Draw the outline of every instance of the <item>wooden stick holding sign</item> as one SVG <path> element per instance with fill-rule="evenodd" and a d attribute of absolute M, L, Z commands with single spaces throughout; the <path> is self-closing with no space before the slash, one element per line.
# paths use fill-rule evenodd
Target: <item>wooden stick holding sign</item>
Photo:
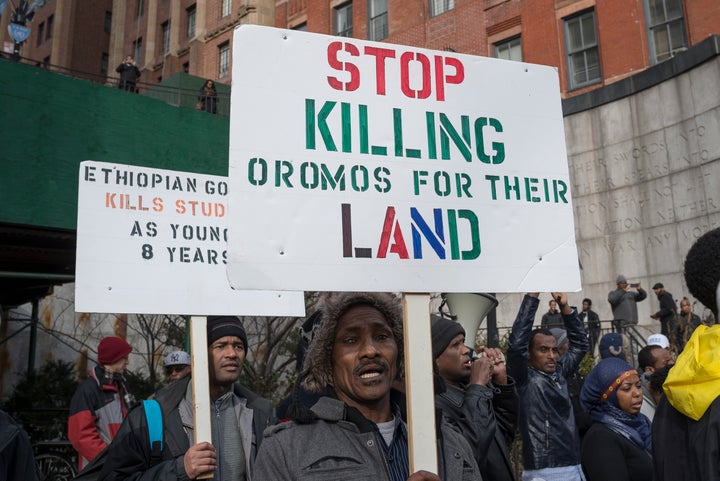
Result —
<path fill-rule="evenodd" d="M 435 411 L 430 316 L 429 312 L 430 294 L 403 294 L 403 319 L 407 408 L 409 439 L 409 461 L 410 473 L 423 470 L 438 474 L 438 467 L 435 424 Z"/>
<path fill-rule="evenodd" d="M 208 353 L 207 346 L 207 317 L 193 316 L 190 321 L 190 337 L 192 368 L 192 383 L 194 427 L 194 443 L 207 442 L 212 443 L 211 418 L 211 411 L 209 389 Z M 213 478 L 213 471 L 199 476 L 195 479 L 208 479 Z"/>

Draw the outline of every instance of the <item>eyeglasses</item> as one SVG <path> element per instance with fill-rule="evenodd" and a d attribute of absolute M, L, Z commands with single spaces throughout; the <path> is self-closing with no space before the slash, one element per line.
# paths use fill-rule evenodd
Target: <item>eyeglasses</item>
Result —
<path fill-rule="evenodd" d="M 187 368 L 189 366 L 185 365 L 174 365 L 170 366 L 167 366 L 166 369 L 167 374 L 170 374 L 176 372 L 180 372 Z"/>

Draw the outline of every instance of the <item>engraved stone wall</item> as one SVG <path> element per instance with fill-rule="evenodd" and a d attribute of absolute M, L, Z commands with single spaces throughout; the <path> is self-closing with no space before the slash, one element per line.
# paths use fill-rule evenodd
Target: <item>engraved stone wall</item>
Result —
<path fill-rule="evenodd" d="M 690 297 L 683 276 L 683 264 L 687 252 L 696 239 L 709 230 L 720 227 L 720 76 L 720 57 L 715 57 L 691 70 L 655 86 L 615 101 L 565 117 L 565 128 L 577 244 L 581 269 L 582 291 L 569 295 L 573 304 L 580 305 L 584 296 L 593 299 L 593 308 L 604 321 L 613 318 L 606 296 L 614 288 L 617 274 L 624 274 L 630 282 L 639 282 L 648 293 L 648 299 L 638 304 L 641 332 L 659 332 L 659 323 L 648 317 L 660 307 L 651 286 L 660 281 L 678 302 L 685 295 Z M 501 326 L 511 326 L 521 299 L 520 295 L 501 295 L 498 321 Z M 547 310 L 548 294 L 542 296 L 537 320 Z M 693 310 L 703 318 L 706 311 L 698 302 Z"/>

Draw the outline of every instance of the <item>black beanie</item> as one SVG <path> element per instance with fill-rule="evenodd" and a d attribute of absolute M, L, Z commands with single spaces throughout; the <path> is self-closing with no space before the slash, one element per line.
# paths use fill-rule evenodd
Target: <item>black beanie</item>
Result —
<path fill-rule="evenodd" d="M 247 350 L 248 346 L 246 333 L 239 318 L 234 316 L 207 316 L 207 342 L 209 346 L 217 340 L 226 336 L 236 336 L 242 340 L 244 349 Z"/>
<path fill-rule="evenodd" d="M 466 335 L 464 328 L 458 322 L 435 315 L 431 315 L 431 327 L 432 345 L 433 359 L 437 359 L 442 354 L 453 339 L 460 334 Z"/>

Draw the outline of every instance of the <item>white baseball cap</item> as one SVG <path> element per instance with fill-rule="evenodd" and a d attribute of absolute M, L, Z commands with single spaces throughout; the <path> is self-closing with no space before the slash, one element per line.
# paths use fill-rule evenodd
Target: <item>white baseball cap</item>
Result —
<path fill-rule="evenodd" d="M 164 366 L 181 365 L 191 365 L 191 359 L 188 353 L 183 351 L 174 351 L 169 354 L 165 357 L 163 362 Z"/>
<path fill-rule="evenodd" d="M 657 345 L 663 348 L 668 348 L 670 345 L 668 338 L 665 335 L 658 333 L 650 335 L 647 339 L 647 345 Z"/>

